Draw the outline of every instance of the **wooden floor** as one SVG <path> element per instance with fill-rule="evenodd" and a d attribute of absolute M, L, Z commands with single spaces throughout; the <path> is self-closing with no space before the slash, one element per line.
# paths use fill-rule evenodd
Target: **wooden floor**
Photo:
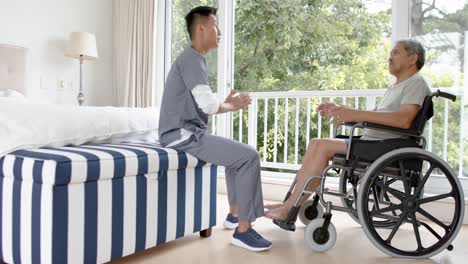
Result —
<path fill-rule="evenodd" d="M 186 263 L 227 263 L 239 264 L 258 263 L 273 264 L 312 263 L 316 264 L 323 263 L 331 264 L 336 263 L 383 264 L 404 263 L 419 264 L 426 263 L 461 264 L 468 263 L 468 225 L 463 226 L 458 236 L 453 243 L 455 249 L 450 252 L 446 250 L 431 259 L 415 260 L 392 258 L 380 252 L 367 238 L 359 225 L 352 220 L 344 213 L 334 211 L 332 221 L 336 227 L 338 235 L 338 240 L 332 249 L 324 253 L 317 253 L 310 250 L 304 243 L 304 226 L 298 222 L 297 232 L 289 232 L 281 230 L 265 218 L 257 219 L 254 228 L 273 243 L 272 249 L 268 251 L 259 253 L 252 252 L 230 245 L 232 231 L 222 229 L 222 223 L 228 210 L 226 195 L 218 195 L 218 215 L 217 220 L 218 226 L 214 228 L 210 238 L 200 238 L 198 234 L 195 234 L 113 262 L 113 264 L 134 263 L 142 264 L 167 263 L 175 263 L 179 264 Z"/>

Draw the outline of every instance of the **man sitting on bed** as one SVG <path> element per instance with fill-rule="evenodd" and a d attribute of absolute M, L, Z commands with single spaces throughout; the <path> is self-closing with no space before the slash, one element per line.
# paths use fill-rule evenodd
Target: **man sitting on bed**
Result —
<path fill-rule="evenodd" d="M 164 146 L 187 152 L 200 159 L 226 168 L 226 179 L 230 209 L 230 213 L 225 222 L 225 227 L 235 229 L 232 239 L 232 244 L 254 251 L 261 251 L 271 248 L 271 243 L 265 239 L 252 228 L 250 223 L 264 215 L 263 199 L 260 178 L 260 164 L 258 151 L 248 145 L 222 137 L 209 135 L 207 125 L 209 115 L 236 111 L 246 107 L 252 102 L 248 94 L 231 91 L 229 95 L 224 102 L 219 102 L 209 86 L 207 65 L 205 57 L 210 50 L 218 47 L 221 33 L 218 27 L 215 8 L 204 6 L 200 6 L 191 10 L 186 17 L 187 27 L 191 41 L 191 46 L 185 49 L 177 58 L 171 68 L 167 78 L 162 101 L 159 126 L 160 142 Z"/>
<path fill-rule="evenodd" d="M 367 111 L 354 109 L 332 103 L 324 103 L 318 106 L 318 110 L 321 114 L 337 122 L 362 122 L 366 121 L 379 124 L 406 129 L 410 127 L 424 101 L 425 96 L 430 95 L 430 90 L 426 81 L 419 71 L 425 63 L 425 49 L 420 43 L 414 40 L 401 40 L 395 45 L 390 54 L 388 64 L 390 73 L 396 77 L 396 82 L 386 92 L 381 103 L 375 111 Z M 345 154 L 347 150 L 347 144 L 345 139 L 323 138 L 311 140 L 306 152 L 301 169 L 298 173 L 296 187 L 291 196 L 283 203 L 264 206 L 270 210 L 266 212 L 266 217 L 276 220 L 285 220 L 289 212 L 307 179 L 312 176 L 320 176 L 331 158 L 336 154 Z M 364 129 L 361 139 L 366 140 L 379 140 L 400 137 L 400 135 L 380 131 Z M 317 179 L 311 181 L 307 187 L 308 190 L 315 190 L 321 182 Z M 301 199 L 299 206 L 306 201 L 310 195 L 304 195 Z"/>

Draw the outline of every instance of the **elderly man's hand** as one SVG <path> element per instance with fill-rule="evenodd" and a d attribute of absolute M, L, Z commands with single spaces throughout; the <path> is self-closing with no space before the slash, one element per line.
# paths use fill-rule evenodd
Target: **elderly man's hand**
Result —
<path fill-rule="evenodd" d="M 357 111 L 358 110 L 353 109 L 343 106 L 337 106 L 332 109 L 328 112 L 328 116 L 331 120 L 334 123 L 351 122 L 356 121 Z"/>
<path fill-rule="evenodd" d="M 335 103 L 331 102 L 327 102 L 325 103 L 321 103 L 317 108 L 318 113 L 323 117 L 329 118 L 329 113 L 334 109 L 338 107 L 339 107 L 339 105 Z"/>

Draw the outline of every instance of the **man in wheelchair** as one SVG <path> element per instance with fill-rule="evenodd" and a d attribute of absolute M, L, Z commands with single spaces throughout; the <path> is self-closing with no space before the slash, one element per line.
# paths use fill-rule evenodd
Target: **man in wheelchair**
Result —
<path fill-rule="evenodd" d="M 317 109 L 320 114 L 337 124 L 343 122 L 368 122 L 398 128 L 406 129 L 410 127 L 418 113 L 426 96 L 431 95 L 428 83 L 419 72 L 425 63 L 425 48 L 416 40 L 402 40 L 397 42 L 391 51 L 388 62 L 389 72 L 396 77 L 396 81 L 386 92 L 382 101 L 375 111 L 367 111 L 355 109 L 329 102 L 320 104 Z M 347 154 L 349 140 L 342 138 L 322 138 L 320 139 L 311 139 L 306 151 L 301 168 L 296 176 L 296 186 L 303 186 L 309 177 L 315 175 L 319 176 L 328 165 L 329 160 L 336 154 Z M 283 203 L 264 206 L 269 210 L 264 215 L 268 218 L 276 220 L 285 220 L 298 196 L 301 195 L 301 188 L 294 188 L 292 194 Z M 393 138 L 400 138 L 405 136 L 377 130 L 364 129 L 361 140 L 376 141 Z M 319 186 L 321 180 L 317 178 L 309 182 L 307 189 L 313 191 Z M 299 206 L 309 198 L 310 194 L 304 194 L 300 199 Z"/>
<path fill-rule="evenodd" d="M 441 97 L 455 101 L 457 96 L 439 91 L 431 93 L 425 80 L 419 72 L 424 65 L 425 59 L 425 51 L 422 45 L 414 40 L 400 40 L 392 49 L 388 63 L 390 73 L 396 77 L 396 82 L 386 92 L 381 103 L 373 112 L 354 109 L 332 103 L 326 103 L 318 105 L 318 113 L 340 126 L 351 126 L 349 136 L 337 136 L 331 139 L 312 139 L 308 147 L 301 167 L 285 198 L 283 203 L 264 206 L 269 210 L 264 214 L 277 225 L 285 230 L 294 231 L 297 215 L 306 226 L 304 238 L 307 245 L 316 251 L 326 251 L 335 244 L 337 233 L 331 219 L 333 210 L 343 211 L 360 224 L 366 236 L 379 249 L 390 256 L 410 258 L 429 258 L 445 249 L 452 250 L 452 243 L 460 229 L 463 222 L 464 210 L 464 197 L 463 190 L 457 176 L 445 161 L 425 149 L 424 126 L 433 115 L 433 97 Z M 338 192 L 325 187 L 327 175 L 339 175 Z M 340 197 L 342 207 L 325 200 L 324 195 Z M 432 210 L 438 207 L 437 203 L 444 203 L 444 213 Z M 429 182 L 437 188 L 425 193 L 425 186 Z M 354 137 L 355 128 L 363 128 L 361 137 Z M 315 193 L 314 198 L 308 201 L 309 196 Z M 325 212 L 321 205 L 325 206 Z"/>

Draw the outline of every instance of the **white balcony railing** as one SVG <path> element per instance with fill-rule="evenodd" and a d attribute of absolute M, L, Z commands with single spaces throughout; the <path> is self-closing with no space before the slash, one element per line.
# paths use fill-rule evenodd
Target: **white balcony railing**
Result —
<path fill-rule="evenodd" d="M 374 90 L 307 91 L 289 92 L 268 92 L 250 93 L 254 101 L 247 110 L 234 113 L 231 117 L 231 138 L 248 144 L 260 151 L 262 161 L 262 170 L 280 169 L 285 170 L 296 170 L 300 168 L 301 160 L 310 138 L 332 137 L 334 126 L 323 120 L 315 111 L 316 106 L 321 102 L 332 101 L 361 109 L 373 109 L 380 101 L 386 89 L 376 89 Z M 454 170 L 458 172 L 459 177 L 463 176 L 464 140 L 468 132 L 464 130 L 464 93 L 462 89 L 446 88 L 437 88 L 439 89 L 457 95 L 457 104 L 441 98 L 435 99 L 435 111 L 438 111 L 426 126 L 425 134 L 427 141 L 427 150 L 435 152 L 445 160 L 451 159 L 449 163 Z M 449 128 L 449 122 L 458 125 Z M 457 161 L 452 157 L 457 153 Z M 215 121 L 212 128 L 216 127 Z M 454 134 L 460 135 L 455 138 Z"/>

